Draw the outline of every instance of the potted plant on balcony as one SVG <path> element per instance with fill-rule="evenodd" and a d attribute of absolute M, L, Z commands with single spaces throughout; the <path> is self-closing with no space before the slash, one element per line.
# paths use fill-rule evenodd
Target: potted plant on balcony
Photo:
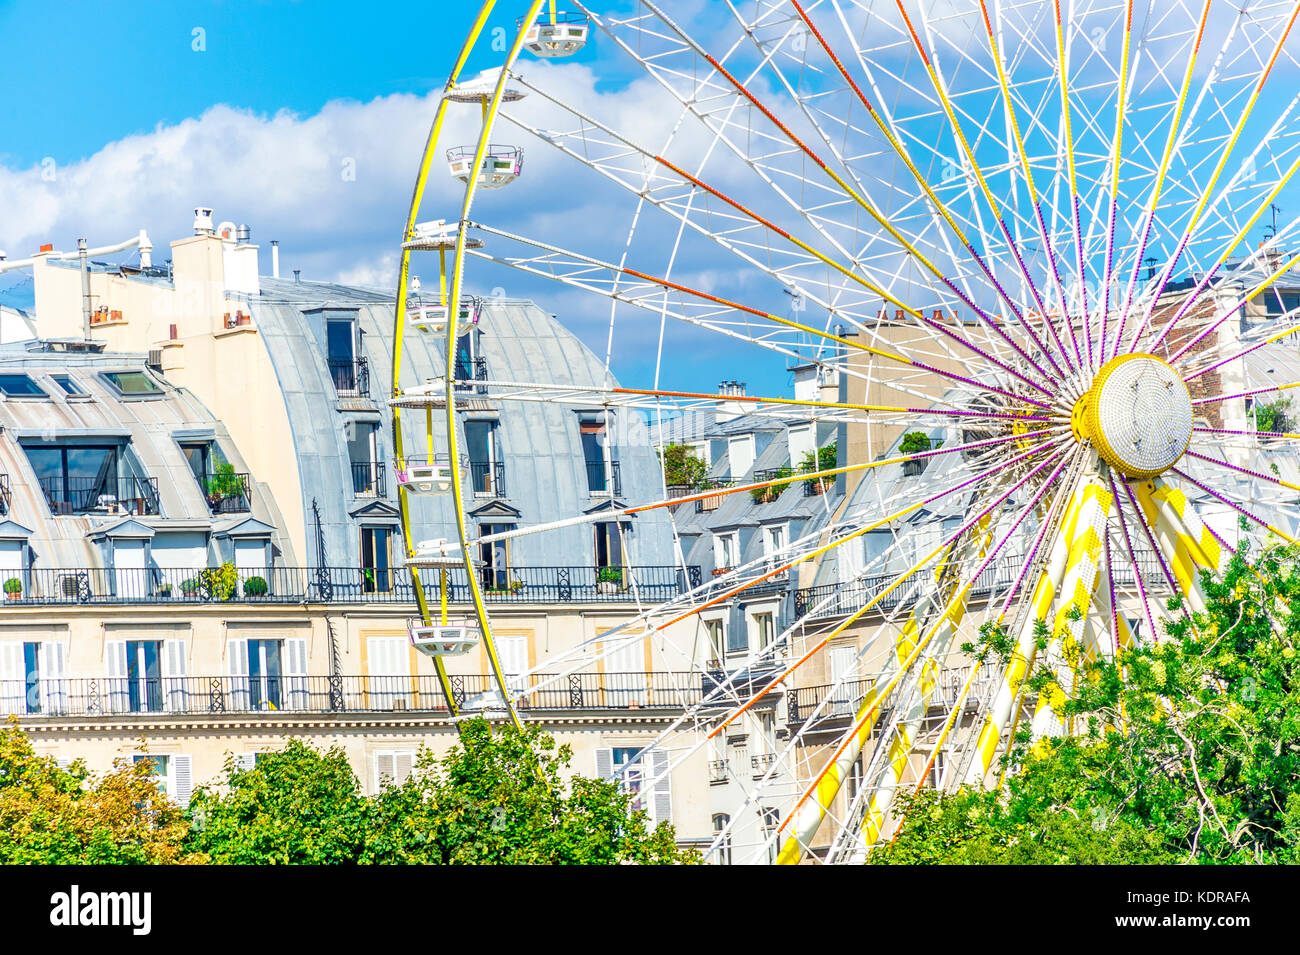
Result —
<path fill-rule="evenodd" d="M 216 568 L 211 568 L 201 571 L 200 576 L 213 599 L 221 601 L 230 600 L 235 594 L 238 583 L 238 573 L 234 563 L 226 561 Z"/>
<path fill-rule="evenodd" d="M 252 599 L 256 599 L 265 596 L 269 590 L 267 582 L 262 576 L 252 576 L 245 581 L 243 589 L 245 597 Z"/>
<path fill-rule="evenodd" d="M 157 587 L 156 592 L 156 596 L 167 599 L 171 598 L 173 587 L 170 582 L 162 582 Z"/>
<path fill-rule="evenodd" d="M 928 451 L 932 448 L 930 438 L 922 431 L 910 431 L 905 434 L 899 446 L 899 453 L 907 455 Z M 903 472 L 905 476 L 916 476 L 921 474 L 928 463 L 928 458 L 923 460 L 907 461 L 903 463 Z"/>
<path fill-rule="evenodd" d="M 180 586 L 181 594 L 188 598 L 192 598 L 198 595 L 201 586 L 200 581 L 196 578 L 187 578 L 181 582 Z"/>
<path fill-rule="evenodd" d="M 522 590 L 524 585 L 523 580 L 515 579 L 510 582 L 509 588 L 511 595 L 518 595 Z"/>
<path fill-rule="evenodd" d="M 215 471 L 205 482 L 205 489 L 209 505 L 214 507 L 227 500 L 238 496 L 243 493 L 243 481 L 240 475 L 236 473 L 234 465 L 227 462 L 218 465 Z"/>
<path fill-rule="evenodd" d="M 21 598 L 23 587 L 21 580 L 17 578 L 9 578 L 4 583 L 3 588 L 8 600 L 17 600 Z"/>
<path fill-rule="evenodd" d="M 597 591 L 603 594 L 613 594 L 619 592 L 623 586 L 623 571 L 621 567 L 607 566 L 598 569 L 597 578 Z"/>

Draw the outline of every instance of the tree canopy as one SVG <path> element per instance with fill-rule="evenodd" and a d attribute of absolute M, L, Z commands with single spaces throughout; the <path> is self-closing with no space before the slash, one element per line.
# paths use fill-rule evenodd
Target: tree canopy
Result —
<path fill-rule="evenodd" d="M 1233 555 L 1222 576 L 1201 579 L 1208 605 L 1204 613 L 1187 614 L 1178 599 L 1170 602 L 1171 620 L 1161 641 L 1121 651 L 1115 659 L 1078 660 L 1078 692 L 1065 703 L 1064 718 L 1072 722 L 1075 736 L 1032 741 L 1024 727 L 1016 734 L 1003 791 L 960 790 L 943 796 L 929 792 L 901 800 L 903 820 L 894 841 L 871 852 L 874 863 L 1164 863 L 1300 863 L 1300 684 L 1297 680 L 1297 644 L 1300 639 L 1300 565 L 1295 547 L 1266 549 L 1253 564 Z M 1029 693 L 1053 690 L 1053 674 L 1041 669 L 1027 685 Z M 985 643 L 990 653 L 1006 652 L 996 635 Z"/>

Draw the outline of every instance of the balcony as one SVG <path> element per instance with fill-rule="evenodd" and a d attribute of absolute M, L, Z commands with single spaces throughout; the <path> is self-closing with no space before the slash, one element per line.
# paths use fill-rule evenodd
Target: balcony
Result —
<path fill-rule="evenodd" d="M 473 493 L 477 496 L 490 497 L 506 497 L 505 472 L 504 464 L 500 462 L 470 462 L 470 474 Z"/>
<path fill-rule="evenodd" d="M 754 489 L 750 493 L 752 500 L 756 503 L 768 503 L 777 500 L 794 480 L 773 484 L 767 487 Z M 778 480 L 782 478 L 794 478 L 796 472 L 790 466 L 780 468 L 756 470 L 753 474 L 753 483 L 759 483 Z"/>
<path fill-rule="evenodd" d="M 728 764 L 727 760 L 716 760 L 708 762 L 709 784 L 721 784 L 726 782 L 728 778 Z"/>
<path fill-rule="evenodd" d="M 351 469 L 353 492 L 357 497 L 386 497 L 385 465 L 383 461 L 376 462 L 354 462 L 350 465 Z"/>
<path fill-rule="evenodd" d="M 207 501 L 210 513 L 214 515 L 250 512 L 250 476 L 246 473 L 220 470 L 216 472 L 207 472 L 199 481 Z"/>
<path fill-rule="evenodd" d="M 164 714 L 202 716 L 235 713 L 266 712 L 282 717 L 285 713 L 376 712 L 447 712 L 446 700 L 437 675 L 416 676 L 203 676 L 119 678 L 100 677 L 39 680 L 39 705 L 28 704 L 30 686 L 27 680 L 0 680 L 0 708 L 20 716 L 87 716 Z M 680 710 L 699 702 L 698 686 L 693 687 L 689 673 L 663 671 L 631 673 L 579 673 L 564 675 L 533 674 L 515 691 L 514 702 L 519 709 L 547 711 Z M 499 695 L 495 678 L 488 674 L 450 675 L 453 700 L 466 712 L 489 707 Z"/>
<path fill-rule="evenodd" d="M 0 473 L 0 514 L 9 514 L 12 506 L 12 495 L 9 476 L 7 473 Z"/>
<path fill-rule="evenodd" d="M 353 360 L 329 360 L 327 364 L 331 378 L 338 396 L 369 396 L 370 389 L 368 362 L 364 357 Z"/>
<path fill-rule="evenodd" d="M 696 513 L 710 513 L 717 510 L 729 496 L 724 494 L 700 498 L 694 502 Z M 691 493 L 700 493 L 707 490 L 735 487 L 739 482 L 727 476 L 709 480 L 706 487 L 703 487 Z"/>
<path fill-rule="evenodd" d="M 414 605 L 417 600 L 411 576 L 403 568 L 369 569 L 357 567 L 277 567 L 238 570 L 233 581 L 224 581 L 214 568 L 38 568 L 13 572 L 22 587 L 0 602 L 0 609 L 41 606 L 186 605 L 212 603 L 353 604 Z M 484 570 L 479 585 L 488 603 L 535 604 L 634 603 L 637 597 L 648 603 L 662 603 L 700 585 L 700 567 L 661 566 L 622 566 L 622 585 L 613 587 L 600 580 L 598 567 L 509 567 Z M 462 568 L 448 572 L 448 601 L 453 604 L 471 604 L 470 586 Z M 439 602 L 438 575 L 425 575 L 421 583 L 429 603 Z"/>
<path fill-rule="evenodd" d="M 897 581 L 897 574 L 882 574 L 860 578 L 851 582 L 825 584 L 795 591 L 794 612 L 796 620 L 810 614 L 814 618 L 843 616 L 856 612 Z M 968 602 L 986 600 L 1006 593 L 1020 574 L 1024 563 L 1024 555 L 1011 555 L 998 558 L 980 574 L 968 595 Z M 918 573 L 874 606 L 872 610 L 884 613 L 913 604 L 921 590 L 929 585 L 927 575 Z M 1149 587 L 1168 586 L 1155 554 L 1138 552 L 1138 561 L 1144 583 Z M 1133 585 L 1133 567 L 1125 558 L 1115 555 L 1114 572 L 1116 584 Z M 1035 580 L 1027 574 L 1021 585 L 1020 596 L 1026 596 Z"/>
<path fill-rule="evenodd" d="M 776 760 L 776 753 L 768 753 L 756 754 L 751 756 L 751 771 L 754 778 L 759 779 L 765 776 Z"/>
<path fill-rule="evenodd" d="M 463 392 L 474 391 L 481 393 L 487 392 L 486 387 L 475 383 L 486 381 L 488 377 L 487 364 L 485 358 L 474 358 L 470 359 L 458 358 L 454 364 L 455 390 Z"/>
<path fill-rule="evenodd" d="M 587 460 L 585 464 L 589 491 L 592 495 L 612 495 L 617 496 L 622 494 L 620 464 L 617 460 L 608 462 Z"/>
<path fill-rule="evenodd" d="M 855 717 L 867 695 L 882 677 L 872 677 L 846 682 L 833 689 L 830 684 L 792 689 L 787 697 L 789 723 L 798 724 L 807 721 L 819 706 L 830 697 L 818 718 Z M 970 677 L 971 665 L 942 668 L 928 702 L 928 709 L 947 713 L 955 706 L 963 688 Z M 978 672 L 964 701 L 964 710 L 973 711 L 991 693 L 996 674 L 986 668 Z M 888 709 L 897 704 L 897 686 L 884 699 L 881 709 Z"/>
<path fill-rule="evenodd" d="M 159 511 L 158 484 L 156 478 L 106 478 L 95 476 L 52 476 L 38 479 L 52 513 L 56 515 L 101 514 L 125 513 L 135 515 L 157 515 Z"/>

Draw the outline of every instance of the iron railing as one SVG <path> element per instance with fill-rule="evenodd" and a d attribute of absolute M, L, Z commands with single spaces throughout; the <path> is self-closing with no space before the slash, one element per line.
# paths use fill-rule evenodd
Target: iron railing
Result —
<path fill-rule="evenodd" d="M 159 511 L 158 483 L 156 478 L 58 475 L 39 478 L 39 483 L 52 513 L 58 515 L 83 514 L 91 512 L 115 513 L 121 511 L 136 515 L 157 515 Z"/>
<path fill-rule="evenodd" d="M 10 479 L 8 473 L 0 473 L 0 514 L 7 514 L 11 511 L 12 501 Z"/>
<path fill-rule="evenodd" d="M 231 472 L 207 472 L 199 481 L 211 513 L 215 515 L 246 512 L 250 511 L 250 478 L 247 473 Z"/>
<path fill-rule="evenodd" d="M 411 576 L 402 568 L 321 567 L 317 568 L 273 567 L 237 570 L 228 581 L 214 568 L 159 569 L 39 568 L 8 572 L 17 583 L 6 591 L 0 607 L 46 605 L 189 604 L 221 602 L 303 604 L 414 604 L 416 598 Z M 637 595 L 646 602 L 665 602 L 701 584 L 699 566 L 622 566 L 622 582 L 600 581 L 598 566 L 510 567 L 494 570 L 483 593 L 488 602 L 530 604 L 633 602 Z M 448 572 L 448 600 L 453 603 L 470 603 L 470 588 L 462 568 Z M 423 585 L 427 600 L 438 603 L 438 575 L 427 575 Z"/>
<path fill-rule="evenodd" d="M 791 724 L 800 724 L 808 720 L 823 701 L 827 701 L 818 718 L 853 717 L 880 678 L 873 676 L 853 681 L 847 681 L 832 689 L 832 684 L 798 687 L 787 692 L 788 719 Z M 963 687 L 970 676 L 970 665 L 942 668 L 928 703 L 929 708 L 949 711 L 956 704 Z M 977 674 L 964 701 L 965 709 L 974 709 L 987 696 L 996 675 L 986 670 Z M 889 710 L 897 701 L 897 686 L 882 701 L 881 710 Z"/>
<path fill-rule="evenodd" d="M 460 391 L 476 391 L 480 393 L 486 393 L 486 387 L 475 383 L 488 380 L 488 372 L 486 359 L 479 357 L 477 358 L 457 358 L 454 364 L 455 390 Z"/>
<path fill-rule="evenodd" d="M 342 360 L 332 359 L 328 361 L 328 367 L 337 395 L 366 395 L 370 393 L 369 371 L 367 359 L 359 358 L 351 360 Z"/>
<path fill-rule="evenodd" d="M 500 497 L 506 497 L 505 480 L 505 468 L 502 462 L 470 462 L 470 473 L 473 493 L 487 496 Z"/>
<path fill-rule="evenodd" d="M 621 481 L 620 462 L 616 460 L 608 462 L 601 460 L 587 460 L 585 464 L 589 492 L 593 494 L 612 494 L 616 496 L 622 494 Z"/>
<path fill-rule="evenodd" d="M 257 676 L 112 677 L 0 680 L 0 709 L 4 715 L 79 716 L 170 714 L 204 715 L 246 712 L 447 712 L 446 699 L 438 677 L 433 674 L 401 676 Z M 699 685 L 688 672 L 536 674 L 510 682 L 515 707 L 536 710 L 599 710 L 680 709 L 700 702 Z M 500 708 L 500 694 L 492 674 L 450 675 L 451 695 L 463 714 Z"/>
<path fill-rule="evenodd" d="M 898 574 L 884 574 L 865 577 L 851 582 L 824 584 L 795 591 L 794 611 L 796 620 L 812 613 L 815 619 L 853 614 L 897 581 Z M 1023 554 L 999 558 L 979 575 L 968 595 L 968 600 L 982 600 L 1006 593 L 1020 574 L 1024 561 Z M 872 609 L 883 613 L 911 605 L 930 583 L 930 577 L 917 574 L 876 604 Z M 1138 553 L 1138 562 L 1144 584 L 1158 586 L 1166 582 L 1156 556 L 1151 553 Z M 1114 578 L 1117 585 L 1132 585 L 1134 581 L 1133 567 L 1128 560 L 1117 556 L 1114 562 Z M 1032 586 L 1032 581 L 1021 580 L 1021 594 Z M 828 598 L 824 606 L 817 606 Z"/>
<path fill-rule="evenodd" d="M 726 499 L 728 495 L 715 495 L 717 496 L 704 497 L 695 501 L 695 507 L 696 513 L 706 513 L 716 511 Z M 740 482 L 728 476 L 707 480 L 708 487 L 700 489 L 701 491 L 719 488 L 730 488 L 735 486 Z"/>
<path fill-rule="evenodd" d="M 386 496 L 385 465 L 383 461 L 351 463 L 353 493 L 358 496 L 365 496 L 382 497 Z"/>

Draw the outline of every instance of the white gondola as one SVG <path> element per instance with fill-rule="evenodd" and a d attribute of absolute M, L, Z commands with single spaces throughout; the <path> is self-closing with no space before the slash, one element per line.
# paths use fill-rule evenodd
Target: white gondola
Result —
<path fill-rule="evenodd" d="M 426 569 L 452 569 L 463 568 L 465 564 L 459 543 L 441 538 L 417 542 L 414 554 L 404 559 L 403 563 L 407 568 Z M 477 567 L 482 566 L 484 562 L 479 559 L 471 559 L 471 565 Z"/>
<path fill-rule="evenodd" d="M 589 18 L 584 14 L 558 11 L 553 17 L 549 14 L 543 14 L 527 28 L 524 38 L 524 45 L 527 50 L 537 56 L 545 58 L 556 58 L 570 56 L 584 47 L 589 37 Z M 521 29 L 524 25 L 521 20 L 516 22 Z"/>
<path fill-rule="evenodd" d="M 444 455 L 431 458 L 408 458 L 395 468 L 397 483 L 409 493 L 422 494 L 436 494 L 449 493 L 457 477 L 456 468 Z"/>
<path fill-rule="evenodd" d="M 476 621 L 459 621 L 446 624 L 426 624 L 418 618 L 413 618 L 408 621 L 408 630 L 412 646 L 418 651 L 432 657 L 464 655 L 481 643 L 481 630 Z"/>
<path fill-rule="evenodd" d="M 520 147 L 504 145 L 489 144 L 478 172 L 477 180 L 480 187 L 486 189 L 500 188 L 514 181 L 522 173 L 523 151 Z M 476 150 L 475 146 L 450 147 L 446 155 L 451 175 L 468 184 L 471 178 Z"/>
<path fill-rule="evenodd" d="M 447 329 L 449 306 L 444 304 L 416 304 L 408 306 L 408 321 L 411 326 L 425 333 L 442 334 Z M 481 303 L 476 299 L 467 299 L 461 301 L 457 322 L 457 335 L 463 330 L 477 325 L 481 314 Z"/>
<path fill-rule="evenodd" d="M 454 223 L 450 224 L 442 219 L 415 223 L 408 239 L 401 245 L 404 249 L 416 251 L 450 251 L 456 248 L 459 231 Z M 478 249 L 484 246 L 483 239 L 466 235 L 464 244 L 466 249 Z"/>
<path fill-rule="evenodd" d="M 389 407 L 413 410 L 446 408 L 446 380 L 444 376 L 437 376 L 426 380 L 423 384 L 405 388 L 400 393 L 389 398 L 387 402 Z M 399 474 L 399 484 L 402 476 Z"/>

